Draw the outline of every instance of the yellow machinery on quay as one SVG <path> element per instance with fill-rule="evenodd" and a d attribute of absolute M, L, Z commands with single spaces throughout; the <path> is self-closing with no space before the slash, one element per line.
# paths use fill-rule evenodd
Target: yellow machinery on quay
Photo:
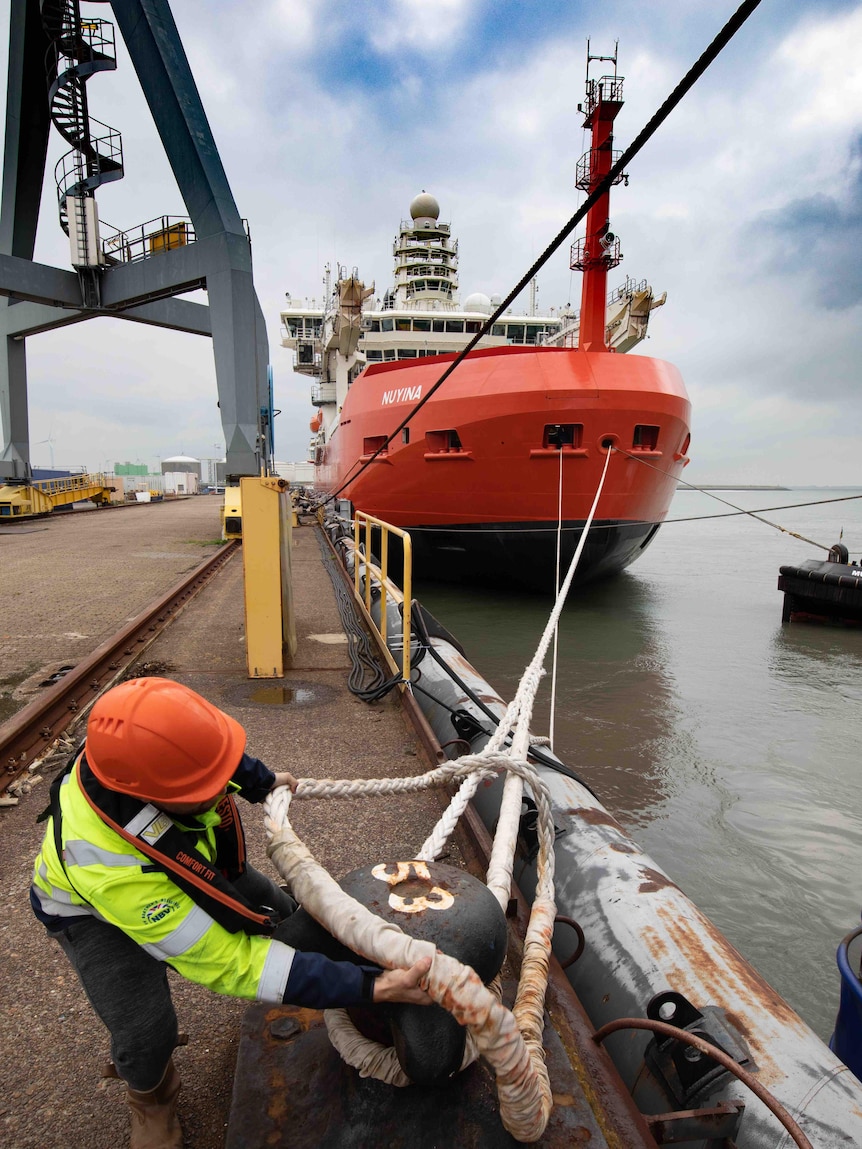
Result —
<path fill-rule="evenodd" d="M 94 474 L 78 474 L 60 478 L 41 480 L 32 480 L 27 484 L 11 484 L 0 487 L 0 522 L 12 519 L 32 518 L 50 513 L 56 508 L 83 501 L 93 501 L 97 506 L 108 505 L 114 488 L 108 485 L 104 474 Z"/>

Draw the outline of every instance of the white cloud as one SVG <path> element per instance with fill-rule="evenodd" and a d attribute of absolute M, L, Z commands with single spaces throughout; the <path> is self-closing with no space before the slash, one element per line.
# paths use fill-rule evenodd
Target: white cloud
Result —
<path fill-rule="evenodd" d="M 812 17 L 808 18 L 784 40 L 777 54 L 777 61 L 785 67 L 785 74 L 793 76 L 795 95 L 790 122 L 793 128 L 816 132 L 836 128 L 852 132 L 859 130 L 859 111 L 862 106 L 862 61 L 858 48 L 862 41 L 862 8 L 858 8 L 827 21 Z"/>
<path fill-rule="evenodd" d="M 379 52 L 390 55 L 406 51 L 431 56 L 454 49 L 467 28 L 475 6 L 474 0 L 434 0 L 433 4 L 425 0 L 394 0 L 384 3 L 378 1 L 366 4 L 370 25 L 369 34 L 371 42 Z"/>
<path fill-rule="evenodd" d="M 259 5 L 264 15 L 264 23 L 270 27 L 280 30 L 280 48 L 289 48 L 296 52 L 305 52 L 314 44 L 319 13 L 322 6 L 320 0 L 275 0 L 270 4 Z M 249 10 L 245 9 L 243 22 L 245 26 L 245 15 Z"/>

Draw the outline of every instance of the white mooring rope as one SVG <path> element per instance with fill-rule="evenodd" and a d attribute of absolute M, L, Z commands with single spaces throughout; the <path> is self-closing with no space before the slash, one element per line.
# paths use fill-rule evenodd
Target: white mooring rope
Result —
<path fill-rule="evenodd" d="M 543 1135 L 553 1103 L 542 1043 L 545 996 L 556 908 L 554 897 L 554 828 L 549 791 L 528 761 L 530 722 L 547 652 L 559 620 L 602 491 L 612 450 L 608 450 L 601 479 L 582 535 L 536 651 L 501 722 L 483 751 L 441 764 L 417 777 L 362 780 L 300 779 L 294 797 L 351 799 L 416 792 L 459 781 L 457 792 L 416 858 L 431 861 L 439 855 L 480 783 L 505 772 L 506 778 L 486 882 L 505 911 L 510 896 L 515 847 L 525 782 L 537 807 L 537 886 L 526 934 L 518 989 L 511 1013 L 499 1000 L 499 980 L 487 988 L 472 969 L 438 950 L 431 942 L 413 939 L 393 923 L 385 922 L 343 891 L 297 836 L 288 819 L 292 792 L 283 786 L 268 796 L 264 807 L 269 856 L 290 889 L 309 914 L 351 951 L 385 968 L 408 968 L 424 956 L 432 958 L 426 986 L 429 996 L 469 1031 L 462 1069 L 479 1055 L 484 1056 L 495 1071 L 502 1124 L 519 1142 L 534 1142 Z M 361 1073 L 397 1085 L 410 1084 L 391 1049 L 362 1037 L 342 1009 L 325 1013 L 329 1037 L 343 1058 Z M 509 731 L 513 732 L 511 748 L 503 748 Z"/>
<path fill-rule="evenodd" d="M 554 587 L 555 596 L 559 594 L 560 584 L 560 572 L 562 537 L 563 474 L 563 448 L 560 442 L 559 447 L 559 465 L 556 552 Z M 554 640 L 552 666 L 549 729 L 549 743 L 553 750 L 555 731 L 556 695 L 558 656 L 559 626 L 554 630 Z"/>

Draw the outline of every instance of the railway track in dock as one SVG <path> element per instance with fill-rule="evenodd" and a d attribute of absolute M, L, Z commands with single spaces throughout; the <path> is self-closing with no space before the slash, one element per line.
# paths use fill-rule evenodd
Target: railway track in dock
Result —
<path fill-rule="evenodd" d="M 12 804 L 15 788 L 21 785 L 58 740 L 88 709 L 102 691 L 122 676 L 147 648 L 175 619 L 192 598 L 208 584 L 239 547 L 237 540 L 223 546 L 133 618 L 0 727 L 0 803 Z"/>

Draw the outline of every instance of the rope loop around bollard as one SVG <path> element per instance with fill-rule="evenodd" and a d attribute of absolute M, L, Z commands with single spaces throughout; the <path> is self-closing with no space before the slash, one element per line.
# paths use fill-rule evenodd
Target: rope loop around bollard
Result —
<path fill-rule="evenodd" d="M 553 899 L 554 831 L 549 790 L 531 765 L 496 750 L 444 763 L 417 777 L 362 780 L 301 779 L 294 796 L 285 786 L 268 795 L 265 805 L 265 827 L 270 842 L 268 853 L 292 892 L 310 915 L 352 951 L 387 968 L 407 968 L 422 956 L 433 956 L 426 992 L 470 1031 L 463 1067 L 481 1053 L 496 1073 L 501 1120 L 509 1133 L 523 1143 L 540 1139 L 554 1105 L 542 1047 L 545 992 L 555 909 Z M 537 890 L 524 945 L 524 958 L 515 1006 L 510 1012 L 469 967 L 435 949 L 432 944 L 408 937 L 396 924 L 384 922 L 344 892 L 315 859 L 290 826 L 289 811 L 292 798 L 356 798 L 423 791 L 453 781 L 476 783 L 504 772 L 526 783 L 536 802 L 539 842 Z M 361 1040 L 339 1010 L 326 1022 L 331 1038 L 343 1057 L 363 1074 L 380 1076 L 394 1084 L 409 1084 L 385 1047 Z"/>

